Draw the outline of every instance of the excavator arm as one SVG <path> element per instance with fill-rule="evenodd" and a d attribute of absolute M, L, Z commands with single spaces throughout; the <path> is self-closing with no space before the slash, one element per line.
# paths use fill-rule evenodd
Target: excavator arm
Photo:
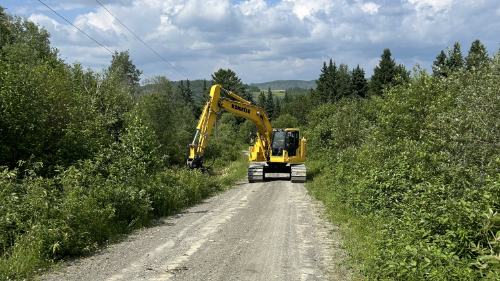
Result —
<path fill-rule="evenodd" d="M 198 123 L 196 134 L 193 140 L 193 143 L 189 145 L 190 151 L 189 157 L 187 161 L 188 166 L 192 168 L 201 168 L 203 164 L 203 156 L 207 143 L 209 146 L 209 137 L 216 120 L 217 115 L 221 113 L 221 111 L 225 111 L 252 121 L 256 126 L 258 130 L 257 137 L 252 154 L 250 156 L 255 161 L 267 161 L 270 157 L 270 148 L 273 129 L 272 128 L 268 116 L 262 108 L 254 105 L 231 92 L 224 89 L 219 85 L 215 85 L 211 87 L 210 97 L 205 106 Z M 225 98 L 220 96 L 221 89 L 230 96 L 236 99 L 236 101 Z"/>

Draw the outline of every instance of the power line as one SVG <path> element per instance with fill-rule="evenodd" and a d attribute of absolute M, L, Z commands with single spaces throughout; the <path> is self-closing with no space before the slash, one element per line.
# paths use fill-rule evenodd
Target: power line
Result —
<path fill-rule="evenodd" d="M 103 48 L 109 52 L 113 55 L 114 53 L 111 51 L 106 47 L 94 39 L 89 35 L 83 31 L 66 19 L 65 18 L 50 7 L 40 0 L 37 0 L 41 3 L 56 14 L 71 25 L 75 28 L 81 32 L 96 43 L 100 45 Z"/>
<path fill-rule="evenodd" d="M 154 53 L 165 62 L 182 75 L 188 79 L 190 79 L 189 78 L 166 60 L 162 57 L 148 45 L 142 40 L 125 25 L 114 15 L 102 4 L 97 0 L 95 1 L 101 6 L 111 15 L 122 25 L 131 33 L 140 41 Z"/>
<path fill-rule="evenodd" d="M 89 35 L 73 24 L 46 4 L 40 0 L 37 0 L 41 3 L 64 20 L 89 38 L 106 50 L 111 54 L 114 55 L 114 53 L 107 48 Z M 143 74 L 146 76 L 151 79 L 152 79 L 151 77 L 146 74 Z"/>

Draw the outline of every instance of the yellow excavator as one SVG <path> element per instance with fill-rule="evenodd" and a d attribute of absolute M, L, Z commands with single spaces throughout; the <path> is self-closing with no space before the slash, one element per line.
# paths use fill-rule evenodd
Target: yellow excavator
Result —
<path fill-rule="evenodd" d="M 248 178 L 249 182 L 257 182 L 265 180 L 265 174 L 274 173 L 289 173 L 292 182 L 306 182 L 306 166 L 303 164 L 306 160 L 306 139 L 300 137 L 299 129 L 295 128 L 277 129 L 273 129 L 266 113 L 262 108 L 252 104 L 244 99 L 233 93 L 224 89 L 219 85 L 214 85 L 211 89 L 210 96 L 204 108 L 198 123 L 196 134 L 193 140 L 193 143 L 189 145 L 190 152 L 187 164 L 191 169 L 199 168 L 203 168 L 203 155 L 207 144 L 210 145 L 209 141 L 209 137 L 218 115 L 225 111 L 252 121 L 258 129 L 257 136 L 252 146 L 249 147 L 248 156 L 251 163 L 248 172 Z M 222 90 L 235 100 L 220 96 Z"/>

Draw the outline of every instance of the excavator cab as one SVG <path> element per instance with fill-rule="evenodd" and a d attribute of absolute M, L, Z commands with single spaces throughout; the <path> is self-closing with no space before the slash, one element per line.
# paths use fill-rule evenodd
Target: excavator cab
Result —
<path fill-rule="evenodd" d="M 283 151 L 287 151 L 288 156 L 296 156 L 297 150 L 299 146 L 299 140 L 300 142 L 299 134 L 299 130 L 289 129 L 274 129 L 272 136 L 272 144 L 271 146 L 272 156 L 283 156 Z"/>

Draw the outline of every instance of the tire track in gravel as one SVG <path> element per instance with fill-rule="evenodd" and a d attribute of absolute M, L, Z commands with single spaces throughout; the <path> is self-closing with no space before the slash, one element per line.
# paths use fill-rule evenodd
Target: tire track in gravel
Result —
<path fill-rule="evenodd" d="M 64 280 L 115 281 L 148 280 L 162 281 L 169 280 L 349 280 L 349 272 L 340 265 L 346 257 L 340 246 L 341 242 L 340 237 L 332 226 L 320 218 L 321 203 L 310 198 L 303 184 L 279 180 L 257 183 L 249 183 L 241 182 L 233 189 L 207 199 L 200 204 L 171 217 L 163 219 L 158 225 L 131 234 L 123 242 L 111 245 L 98 251 L 91 256 L 63 264 L 61 268 L 40 278 L 45 281 Z"/>

